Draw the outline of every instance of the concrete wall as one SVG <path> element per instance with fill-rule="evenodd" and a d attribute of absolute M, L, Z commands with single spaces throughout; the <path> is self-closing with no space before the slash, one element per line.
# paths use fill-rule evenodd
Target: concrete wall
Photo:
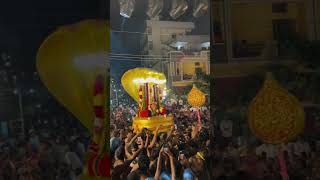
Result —
<path fill-rule="evenodd" d="M 272 13 L 272 3 L 264 1 L 265 2 L 251 3 L 232 3 L 231 17 L 232 37 L 233 40 L 242 40 L 244 39 L 248 41 L 248 43 L 263 43 L 267 40 L 273 40 L 273 27 L 272 20 L 283 19 L 291 19 L 296 21 L 296 31 L 301 37 L 306 38 L 307 31 L 306 18 L 306 4 L 302 2 L 292 2 L 288 3 L 288 13 Z"/>

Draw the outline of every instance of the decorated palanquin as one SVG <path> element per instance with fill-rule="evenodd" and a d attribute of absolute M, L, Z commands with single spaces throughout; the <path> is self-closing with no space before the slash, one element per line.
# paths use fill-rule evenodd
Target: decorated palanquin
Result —
<path fill-rule="evenodd" d="M 109 116 L 107 116 L 109 103 L 108 99 L 109 93 L 108 55 L 110 42 L 109 33 L 109 27 L 107 21 L 93 20 L 88 20 L 62 27 L 53 33 L 44 41 L 39 50 L 37 56 L 37 68 L 41 79 L 52 95 L 85 126 L 91 135 L 92 139 L 87 152 L 86 162 L 81 179 L 85 180 L 98 179 L 110 179 L 109 135 Z"/>
<path fill-rule="evenodd" d="M 136 117 L 133 120 L 133 127 L 135 131 L 140 132 L 144 128 L 154 131 L 160 125 L 159 131 L 164 132 L 169 131 L 172 125 L 174 124 L 172 116 L 167 116 L 166 110 L 163 104 L 163 99 L 166 88 L 166 78 L 164 74 L 150 69 L 144 68 L 136 68 L 128 71 L 122 76 L 121 81 L 122 85 L 127 92 L 138 104 L 138 109 Z"/>
<path fill-rule="evenodd" d="M 303 107 L 300 103 L 298 99 L 291 94 L 285 89 L 281 87 L 279 83 L 275 80 L 271 73 L 267 73 L 267 77 L 264 83 L 262 88 L 255 97 L 250 104 L 248 117 L 249 121 L 249 125 L 251 130 L 257 138 L 266 143 L 275 144 L 287 143 L 297 137 L 304 129 L 304 122 L 305 116 Z"/>

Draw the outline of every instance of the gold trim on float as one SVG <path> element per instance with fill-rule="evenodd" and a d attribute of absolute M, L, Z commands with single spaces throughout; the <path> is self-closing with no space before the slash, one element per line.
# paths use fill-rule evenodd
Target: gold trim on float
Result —
<path fill-rule="evenodd" d="M 133 123 L 133 127 L 136 132 L 139 132 L 144 128 L 148 129 L 152 131 L 155 131 L 158 126 L 160 126 L 159 131 L 160 132 L 166 132 L 170 131 L 171 127 L 172 126 L 174 125 L 174 121 L 172 116 L 162 117 L 164 116 L 155 116 L 157 117 L 144 118 L 138 117 L 134 118 Z"/>

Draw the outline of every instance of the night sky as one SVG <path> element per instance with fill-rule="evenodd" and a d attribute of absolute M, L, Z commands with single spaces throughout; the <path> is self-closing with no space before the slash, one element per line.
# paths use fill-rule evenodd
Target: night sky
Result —
<path fill-rule="evenodd" d="M 51 1 L 35 0 L 25 1 L 11 0 L 2 2 L 0 8 L 0 53 L 6 53 L 11 56 L 11 69 L 17 77 L 17 85 L 8 84 L 7 90 L 18 88 L 22 89 L 24 106 L 29 106 L 34 107 L 38 103 L 42 105 L 42 111 L 50 110 L 51 113 L 59 112 L 64 109 L 61 105 L 54 100 L 43 85 L 39 78 L 34 75 L 36 71 L 36 55 L 40 46 L 47 36 L 61 26 L 75 23 L 85 19 L 93 19 L 102 18 L 106 19 L 109 14 L 106 0 L 57 0 Z M 2 105 L 6 107 L 0 110 L 1 117 L 7 119 L 13 119 L 17 118 L 18 112 L 17 97 L 12 94 L 0 98 Z M 35 89 L 36 95 L 29 95 L 25 93 L 31 89 Z"/>
<path fill-rule="evenodd" d="M 25 71 L 35 71 L 35 59 L 38 48 L 48 35 L 60 26 L 77 22 L 84 19 L 98 18 L 102 16 L 103 12 L 101 4 L 102 4 L 102 0 L 57 0 L 51 1 L 35 0 L 25 1 L 12 0 L 3 2 L 0 7 L 0 35 L 1 39 L 0 44 L 1 49 L 11 54 L 16 62 L 16 66 L 23 67 Z"/>

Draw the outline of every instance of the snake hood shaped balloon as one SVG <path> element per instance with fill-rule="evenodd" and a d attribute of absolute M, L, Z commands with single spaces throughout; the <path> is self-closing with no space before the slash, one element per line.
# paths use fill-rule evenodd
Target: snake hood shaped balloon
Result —
<path fill-rule="evenodd" d="M 37 56 L 37 68 L 41 79 L 52 95 L 69 111 L 91 132 L 93 138 L 93 142 L 89 147 L 90 151 L 87 158 L 88 162 L 84 171 L 86 179 L 93 179 L 90 177 L 103 176 L 108 176 L 110 164 L 108 154 L 108 149 L 107 140 L 109 135 L 108 130 L 108 119 L 105 115 L 107 108 L 107 97 L 109 89 L 107 81 L 108 75 L 108 67 L 107 58 L 109 50 L 109 27 L 107 21 L 91 20 L 87 20 L 78 23 L 61 27 L 51 34 L 43 43 L 39 49 Z M 95 163 L 98 158 L 100 163 Z"/>

